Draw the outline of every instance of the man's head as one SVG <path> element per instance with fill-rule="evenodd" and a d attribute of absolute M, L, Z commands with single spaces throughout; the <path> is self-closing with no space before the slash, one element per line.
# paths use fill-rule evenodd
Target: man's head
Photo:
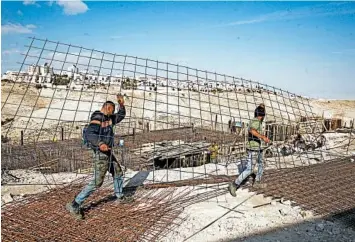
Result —
<path fill-rule="evenodd" d="M 265 107 L 264 105 L 260 105 L 255 109 L 254 116 L 261 121 L 263 121 L 263 120 L 265 116 Z"/>
<path fill-rule="evenodd" d="M 104 114 L 109 116 L 113 114 L 115 110 L 115 104 L 111 101 L 106 101 L 103 105 L 101 110 Z"/>

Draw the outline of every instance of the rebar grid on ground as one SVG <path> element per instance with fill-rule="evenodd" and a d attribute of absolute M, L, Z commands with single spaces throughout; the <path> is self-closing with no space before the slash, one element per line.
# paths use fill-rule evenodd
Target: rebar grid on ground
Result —
<path fill-rule="evenodd" d="M 213 197 L 225 194 L 225 191 L 211 191 L 199 193 L 194 193 L 192 189 L 181 189 L 177 192 L 176 188 L 164 189 L 138 189 L 134 195 L 135 201 L 129 204 L 120 204 L 110 195 L 112 191 L 103 189 L 94 194 L 87 202 L 84 208 L 85 214 L 85 221 L 78 221 L 71 217 L 65 209 L 65 205 L 80 188 L 83 184 L 81 179 L 80 183 L 73 183 L 72 185 L 55 189 L 37 196 L 33 196 L 22 201 L 5 206 L 2 210 L 2 237 L 4 241 L 11 241 L 15 240 L 28 241 L 38 240 L 65 241 L 155 241 L 169 231 L 180 224 L 185 219 L 180 216 L 183 209 L 191 204 L 200 202 Z"/>
<path fill-rule="evenodd" d="M 265 171 L 263 179 L 264 188 L 253 188 L 250 183 L 242 186 L 251 191 L 268 196 L 278 199 L 289 200 L 292 206 L 298 206 L 303 209 L 313 211 L 315 215 L 321 215 L 328 218 L 332 218 L 334 216 L 344 221 L 350 227 L 355 228 L 355 213 L 354 215 L 355 203 L 354 197 L 355 191 L 355 163 L 351 161 L 349 157 L 344 158 L 339 158 L 320 164 L 311 165 L 306 167 L 302 167 L 283 169 Z M 146 185 L 153 188 L 164 188 L 197 185 L 222 183 L 220 184 L 225 184 L 235 179 L 237 176 L 225 176 L 211 175 L 207 178 L 203 179 L 197 179 L 166 183 L 154 184 Z"/>
<path fill-rule="evenodd" d="M 227 192 L 225 188 L 214 190 L 212 185 L 206 192 L 197 192 L 189 187 L 193 181 L 196 186 L 208 183 L 215 184 L 228 182 L 235 177 L 221 176 L 216 175 L 209 178 L 191 181 L 156 184 L 147 184 L 137 189 L 134 196 L 136 200 L 130 204 L 119 204 L 110 196 L 111 190 L 103 189 L 97 192 L 89 199 L 84 208 L 86 215 L 86 221 L 76 221 L 65 212 L 64 204 L 78 192 L 82 185 L 87 179 L 80 179 L 69 186 L 61 187 L 39 195 L 30 197 L 6 206 L 2 210 L 2 236 L 5 241 L 9 241 L 22 239 L 30 241 L 37 239 L 55 241 L 59 240 L 84 241 L 90 238 L 94 241 L 100 241 L 104 240 L 111 241 L 155 241 L 171 230 L 174 225 L 178 226 L 184 220 L 180 215 L 184 207 L 222 195 Z M 334 219 L 340 219 L 351 227 L 355 227 L 351 218 L 355 205 L 353 197 L 354 191 L 354 181 L 355 164 L 350 162 L 348 157 L 321 164 L 313 165 L 306 168 L 298 168 L 269 171 L 265 172 L 264 180 L 265 188 L 257 189 L 247 186 L 251 190 L 265 195 L 292 201 L 292 205 L 296 205 L 314 212 L 319 215 L 330 216 L 336 215 Z"/>

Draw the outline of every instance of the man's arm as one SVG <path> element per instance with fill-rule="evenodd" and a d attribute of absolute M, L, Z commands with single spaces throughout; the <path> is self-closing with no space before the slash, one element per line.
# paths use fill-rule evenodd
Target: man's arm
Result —
<path fill-rule="evenodd" d="M 249 132 L 254 136 L 258 138 L 263 140 L 265 143 L 269 143 L 271 141 L 268 139 L 269 138 L 265 136 L 258 133 L 256 129 L 252 128 L 250 128 Z"/>
<path fill-rule="evenodd" d="M 118 94 L 117 97 L 117 101 L 119 105 L 119 110 L 116 114 L 112 115 L 112 119 L 113 125 L 115 125 L 119 123 L 125 118 L 126 114 L 126 110 L 124 104 L 124 97 L 120 94 Z"/>
<path fill-rule="evenodd" d="M 113 125 L 115 125 L 119 123 L 125 118 L 126 114 L 126 110 L 124 105 L 120 105 L 119 111 L 113 115 L 112 116 L 112 121 Z"/>

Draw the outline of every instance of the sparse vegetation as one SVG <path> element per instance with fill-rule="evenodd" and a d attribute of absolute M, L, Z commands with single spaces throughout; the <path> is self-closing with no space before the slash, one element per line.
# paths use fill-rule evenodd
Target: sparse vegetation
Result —
<path fill-rule="evenodd" d="M 126 90 L 131 89 L 136 90 L 138 86 L 138 81 L 134 79 L 132 80 L 128 79 L 130 78 L 125 78 L 127 79 L 123 81 L 122 84 L 122 89 Z"/>
<path fill-rule="evenodd" d="M 53 85 L 67 85 L 71 82 L 70 81 L 69 79 L 58 78 L 55 78 L 53 81 Z"/>

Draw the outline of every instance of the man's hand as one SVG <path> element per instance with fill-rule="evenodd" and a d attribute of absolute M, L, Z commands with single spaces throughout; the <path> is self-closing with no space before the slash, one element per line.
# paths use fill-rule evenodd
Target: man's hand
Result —
<path fill-rule="evenodd" d="M 270 141 L 268 137 L 264 136 L 262 138 L 265 143 L 269 143 Z"/>
<path fill-rule="evenodd" d="M 117 101 L 121 107 L 122 106 L 124 105 L 124 99 L 123 95 L 119 94 L 117 94 Z"/>
<path fill-rule="evenodd" d="M 110 150 L 109 146 L 105 144 L 101 144 L 99 147 L 100 151 L 105 152 L 109 151 Z"/>

